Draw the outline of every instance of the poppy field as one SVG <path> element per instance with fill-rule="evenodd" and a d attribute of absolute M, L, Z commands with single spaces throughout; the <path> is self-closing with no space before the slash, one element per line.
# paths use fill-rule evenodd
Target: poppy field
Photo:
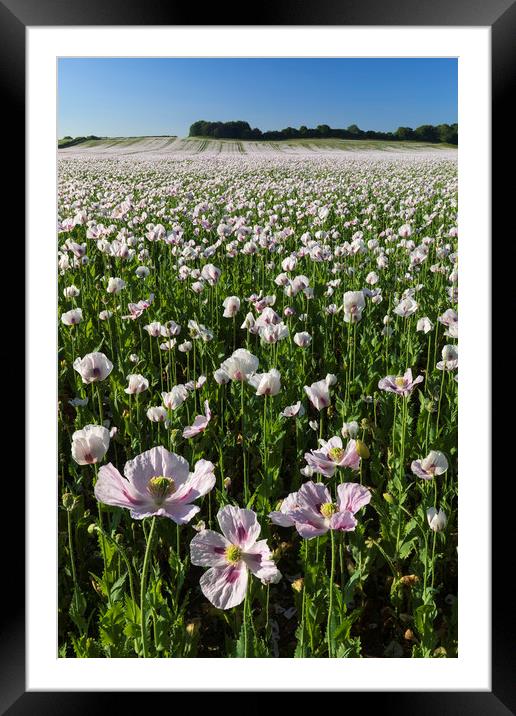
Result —
<path fill-rule="evenodd" d="M 298 152 L 202 154 L 61 154 L 58 166 L 58 596 L 60 657 L 365 658 L 452 658 L 457 656 L 457 497 L 458 288 L 457 167 L 455 152 L 319 152 L 301 148 Z"/>

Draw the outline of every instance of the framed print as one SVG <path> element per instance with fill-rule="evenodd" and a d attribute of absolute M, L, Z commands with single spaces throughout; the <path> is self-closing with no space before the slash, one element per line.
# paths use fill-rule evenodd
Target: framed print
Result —
<path fill-rule="evenodd" d="M 2 621 L 1 713 L 86 711 L 124 691 L 345 691 L 348 698 L 395 696 L 397 712 L 514 713 L 512 620 L 507 615 L 504 500 L 509 505 L 511 485 L 495 490 L 491 475 L 491 239 L 510 207 L 509 188 L 497 169 L 512 149 L 500 139 L 513 68 L 514 4 L 500 1 L 482 9 L 421 3 L 415 8 L 368 2 L 348 9 L 281 5 L 256 25 L 222 24 L 208 12 L 205 25 L 193 24 L 185 9 L 120 4 L 1 2 L 2 74 L 10 136 L 26 127 L 26 204 L 16 183 L 6 186 L 7 215 L 26 217 L 27 341 L 25 596 L 21 536 L 7 561 L 9 607 Z M 21 516 L 16 513 L 10 535 L 22 535 Z M 462 344 L 458 366 L 458 313 Z"/>

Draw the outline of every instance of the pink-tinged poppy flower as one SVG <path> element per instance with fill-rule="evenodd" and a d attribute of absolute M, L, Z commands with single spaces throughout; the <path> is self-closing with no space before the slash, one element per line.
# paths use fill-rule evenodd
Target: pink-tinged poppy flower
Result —
<path fill-rule="evenodd" d="M 319 411 L 329 406 L 330 404 L 329 386 L 334 384 L 335 380 L 334 381 L 335 376 L 328 374 L 326 378 L 316 382 L 309 386 L 304 386 L 304 390 L 314 407 Z"/>
<path fill-rule="evenodd" d="M 344 483 L 338 486 L 337 491 L 338 496 L 337 504 L 333 503 L 328 489 L 321 483 L 315 483 L 310 481 L 302 485 L 297 494 L 298 507 L 288 514 L 294 519 L 296 529 L 301 536 L 308 539 L 325 534 L 329 529 L 343 531 L 354 531 L 357 521 L 354 516 L 357 511 L 370 502 L 371 496 L 370 492 L 367 488 L 355 483 Z"/>
<path fill-rule="evenodd" d="M 225 299 L 223 303 L 224 312 L 223 313 L 223 317 L 227 318 L 231 318 L 235 316 L 240 309 L 240 299 L 236 296 L 230 296 Z"/>
<path fill-rule="evenodd" d="M 282 577 L 273 560 L 266 540 L 257 540 L 261 529 L 254 511 L 228 505 L 219 510 L 217 519 L 223 534 L 208 530 L 203 530 L 195 536 L 190 544 L 191 563 L 195 565 L 209 568 L 200 579 L 200 587 L 205 597 L 218 609 L 229 609 L 238 605 L 244 601 L 247 590 L 249 570 L 264 583 L 277 583 Z"/>
<path fill-rule="evenodd" d="M 418 308 L 418 304 L 411 296 L 403 298 L 399 303 L 394 309 L 394 313 L 399 316 L 405 318 L 409 317 L 415 313 Z"/>
<path fill-rule="evenodd" d="M 253 314 L 250 312 L 248 312 L 245 318 L 243 324 L 239 327 L 243 330 L 247 330 L 252 333 L 257 333 L 259 329 L 255 327 L 255 320 Z"/>
<path fill-rule="evenodd" d="M 271 324 L 260 327 L 258 331 L 259 336 L 265 343 L 274 344 L 289 336 L 289 328 L 282 322 L 276 324 Z"/>
<path fill-rule="evenodd" d="M 232 381 L 243 381 L 248 380 L 250 376 L 256 372 L 259 364 L 258 358 L 245 349 L 237 349 L 229 358 L 222 362 L 220 369 L 224 371 Z"/>
<path fill-rule="evenodd" d="M 185 384 L 185 387 L 190 391 L 191 391 L 202 388 L 206 382 L 207 378 L 203 375 L 202 375 L 196 380 L 192 380 Z"/>
<path fill-rule="evenodd" d="M 161 335 L 161 330 L 162 326 L 160 322 L 153 322 L 143 327 L 145 331 L 146 330 L 151 337 L 157 337 Z"/>
<path fill-rule="evenodd" d="M 73 364 L 73 368 L 82 376 L 83 383 L 87 384 L 103 380 L 110 374 L 113 368 L 112 362 L 102 352 L 94 352 L 84 356 L 83 358 L 77 357 Z"/>
<path fill-rule="evenodd" d="M 67 298 L 74 298 L 80 295 L 80 289 L 78 289 L 75 285 L 71 285 L 71 286 L 65 288 L 63 292 L 63 295 Z"/>
<path fill-rule="evenodd" d="M 417 332 L 423 332 L 426 334 L 433 329 L 433 322 L 426 316 L 418 320 L 416 328 Z"/>
<path fill-rule="evenodd" d="M 445 326 L 447 330 L 446 330 L 444 335 L 453 338 L 458 338 L 458 315 L 455 310 L 450 308 L 445 311 L 437 320 Z"/>
<path fill-rule="evenodd" d="M 307 332 L 301 332 L 295 334 L 293 339 L 297 346 L 304 348 L 309 346 L 312 340 L 311 335 Z"/>
<path fill-rule="evenodd" d="M 272 522 L 278 526 L 287 527 L 295 526 L 295 521 L 292 517 L 291 514 L 293 510 L 297 509 L 298 505 L 297 500 L 297 492 L 289 494 L 281 503 L 278 510 L 272 512 L 268 515 Z"/>
<path fill-rule="evenodd" d="M 341 438 L 337 436 L 331 438 L 329 441 L 319 440 L 321 446 L 320 449 L 306 453 L 304 456 L 308 466 L 312 468 L 313 472 L 321 474 L 327 477 L 333 476 L 337 467 L 347 467 L 353 470 L 358 470 L 360 466 L 360 458 L 355 440 L 350 440 L 344 450 Z"/>
<path fill-rule="evenodd" d="M 108 293 L 117 294 L 126 287 L 126 282 L 120 278 L 116 277 L 110 277 L 108 281 L 107 291 Z"/>
<path fill-rule="evenodd" d="M 269 372 L 260 374 L 256 373 L 249 378 L 249 384 L 255 388 L 256 388 L 256 395 L 271 396 L 276 396 L 281 390 L 281 377 L 279 371 L 273 368 Z"/>
<path fill-rule="evenodd" d="M 181 330 L 181 326 L 174 321 L 170 320 L 165 323 L 166 324 L 161 325 L 160 331 L 162 336 L 170 338 L 179 335 Z"/>
<path fill-rule="evenodd" d="M 448 371 L 455 370 L 458 366 L 458 347 L 454 345 L 445 345 L 442 350 L 442 361 L 439 361 L 436 365 L 437 370 L 444 370 Z"/>
<path fill-rule="evenodd" d="M 302 401 L 298 401 L 294 405 L 288 406 L 280 413 L 281 416 L 286 417 L 302 417 L 305 413 L 305 409 L 301 402 Z"/>
<path fill-rule="evenodd" d="M 124 389 L 124 392 L 131 395 L 141 393 L 148 389 L 149 385 L 149 381 L 143 376 L 139 374 L 131 374 L 126 377 L 129 382 L 128 387 Z"/>
<path fill-rule="evenodd" d="M 84 256 L 86 252 L 86 243 L 80 244 L 72 241 L 68 241 L 68 250 L 72 252 L 78 259 Z"/>
<path fill-rule="evenodd" d="M 64 313 L 61 316 L 61 321 L 64 325 L 71 326 L 76 325 L 83 320 L 82 308 L 77 308 Z"/>
<path fill-rule="evenodd" d="M 358 322 L 361 320 L 363 311 L 365 307 L 365 297 L 363 291 L 349 291 L 344 294 L 343 300 L 344 318 L 344 322 Z"/>
<path fill-rule="evenodd" d="M 188 322 L 188 327 L 191 337 L 195 339 L 202 339 L 205 343 L 210 341 L 213 339 L 214 335 L 212 331 L 202 324 L 198 324 L 195 320 L 190 319 Z"/>
<path fill-rule="evenodd" d="M 189 464 L 184 458 L 159 446 L 142 453 L 126 463 L 124 469 L 125 479 L 111 463 L 100 468 L 99 476 L 94 489 L 97 500 L 108 505 L 129 509 L 132 519 L 139 519 L 154 516 L 168 517 L 178 524 L 188 523 L 201 508 L 191 503 L 211 490 L 215 484 L 214 464 L 201 458 L 195 465 L 193 473 L 189 472 Z"/>
<path fill-rule="evenodd" d="M 201 275 L 202 279 L 203 279 L 213 287 L 219 280 L 221 274 L 221 270 L 212 264 L 207 264 L 202 268 Z"/>
<path fill-rule="evenodd" d="M 359 427 L 357 421 L 352 421 L 348 423 L 344 423 L 342 428 L 341 433 L 344 438 L 356 438 L 358 434 Z"/>
<path fill-rule="evenodd" d="M 221 368 L 220 368 L 215 371 L 214 372 L 214 378 L 218 385 L 224 385 L 230 382 L 231 379 L 229 375 L 226 371 Z"/>
<path fill-rule="evenodd" d="M 411 461 L 411 469 L 414 474 L 423 479 L 432 479 L 435 475 L 440 475 L 447 471 L 448 467 L 448 460 L 442 452 L 432 450 L 424 459 Z"/>
<path fill-rule="evenodd" d="M 86 425 L 84 428 L 73 433 L 71 451 L 72 457 L 79 465 L 96 464 L 104 457 L 109 447 L 110 439 L 110 432 L 104 426 L 96 425 Z"/>
<path fill-rule="evenodd" d="M 410 395 L 416 384 L 417 384 L 423 381 L 423 376 L 418 376 L 413 381 L 411 369 L 409 367 L 403 376 L 390 375 L 380 380 L 378 384 L 379 389 L 382 390 L 395 393 L 404 397 Z"/>
<path fill-rule="evenodd" d="M 187 399 L 189 394 L 187 388 L 182 384 L 173 387 L 171 391 L 167 393 L 165 392 L 161 393 L 163 403 L 167 409 L 172 410 L 176 409 Z"/>
<path fill-rule="evenodd" d="M 285 271 L 293 271 L 295 268 L 297 264 L 297 258 L 294 256 L 289 256 L 282 261 L 282 269 Z"/>
<path fill-rule="evenodd" d="M 168 414 L 166 409 L 160 406 L 152 406 L 154 407 L 149 407 L 146 413 L 148 419 L 152 422 L 166 422 Z"/>
<path fill-rule="evenodd" d="M 130 314 L 122 317 L 124 319 L 128 319 L 135 320 L 141 316 L 145 310 L 147 310 L 154 301 L 154 294 L 151 294 L 147 300 L 141 300 L 137 303 L 129 303 L 128 307 Z"/>
<path fill-rule="evenodd" d="M 277 325 L 281 323 L 281 318 L 270 306 L 266 306 L 262 311 L 259 317 L 255 321 L 255 328 L 260 329 L 266 327 L 266 326 Z"/>
<path fill-rule="evenodd" d="M 435 507 L 430 507 L 427 511 L 427 520 L 430 527 L 433 531 L 438 532 L 442 531 L 446 526 L 447 522 L 447 518 L 445 513 L 440 508 L 438 512 Z"/>
<path fill-rule="evenodd" d="M 205 415 L 199 415 L 195 417 L 193 425 L 188 427 L 184 428 L 182 435 L 185 438 L 191 438 L 197 435 L 205 430 L 207 426 L 211 419 L 211 412 L 208 401 L 207 399 L 204 404 L 205 411 Z"/>
<path fill-rule="evenodd" d="M 193 345 L 191 341 L 184 341 L 184 342 L 178 345 L 178 350 L 183 353 L 187 353 L 192 350 Z"/>

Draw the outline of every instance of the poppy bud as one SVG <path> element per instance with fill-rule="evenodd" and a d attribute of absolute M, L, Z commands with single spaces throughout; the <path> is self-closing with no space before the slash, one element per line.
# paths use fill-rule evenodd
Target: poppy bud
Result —
<path fill-rule="evenodd" d="M 224 479 L 223 484 L 225 488 L 225 489 L 229 489 L 231 485 L 231 477 L 230 479 L 229 477 Z"/>
<path fill-rule="evenodd" d="M 97 531 L 97 526 L 95 523 L 91 523 L 88 527 L 87 529 L 88 535 L 93 536 Z"/>
<path fill-rule="evenodd" d="M 394 498 L 388 493 L 383 493 L 383 497 L 386 502 L 390 504 L 394 504 Z"/>
<path fill-rule="evenodd" d="M 358 439 L 357 439 L 355 444 L 356 450 L 359 456 L 363 459 L 367 459 L 371 456 L 369 450 L 366 445 L 362 440 Z"/>
<path fill-rule="evenodd" d="M 414 640 L 414 634 L 412 630 L 411 629 L 407 629 L 404 634 L 404 638 L 408 641 L 410 641 Z"/>
<path fill-rule="evenodd" d="M 194 620 L 186 625 L 185 629 L 188 636 L 193 639 L 199 632 L 201 620 L 199 619 L 194 619 Z"/>
<path fill-rule="evenodd" d="M 76 499 L 75 496 L 70 493 L 64 493 L 62 496 L 62 503 L 66 510 L 70 512 L 74 509 L 76 503 Z"/>

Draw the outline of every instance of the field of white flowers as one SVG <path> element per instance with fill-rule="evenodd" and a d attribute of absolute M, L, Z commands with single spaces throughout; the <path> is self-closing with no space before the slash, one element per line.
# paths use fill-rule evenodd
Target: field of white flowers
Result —
<path fill-rule="evenodd" d="M 167 155 L 141 149 L 134 153 L 60 152 L 58 226 L 59 407 L 59 655 L 63 657 L 457 657 L 457 167 L 454 152 L 339 151 L 171 152 Z"/>

